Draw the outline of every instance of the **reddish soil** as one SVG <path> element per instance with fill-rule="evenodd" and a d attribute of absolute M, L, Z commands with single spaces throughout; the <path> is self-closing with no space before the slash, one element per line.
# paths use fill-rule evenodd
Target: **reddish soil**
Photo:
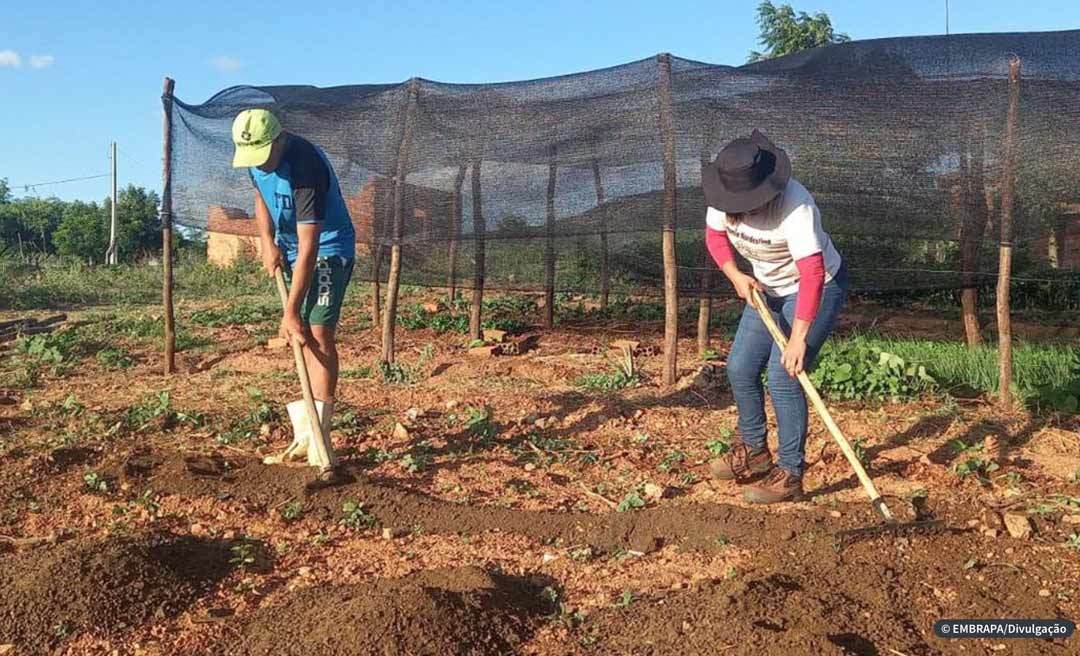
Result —
<path fill-rule="evenodd" d="M 612 362 L 592 348 L 629 335 L 647 345 L 660 344 L 660 322 L 567 325 L 541 334 L 536 348 L 521 356 L 478 359 L 467 356 L 460 336 L 398 330 L 399 361 L 412 366 L 425 346 L 433 347 L 411 386 L 387 385 L 364 374 L 378 352 L 378 335 L 358 324 L 356 310 L 342 327 L 343 376 L 334 439 L 349 476 L 340 487 L 320 488 L 307 467 L 262 466 L 260 456 L 281 449 L 291 438 L 282 405 L 300 395 L 288 352 L 239 343 L 237 327 L 191 329 L 216 346 L 183 355 L 184 373 L 163 379 L 154 343 L 120 339 L 136 365 L 112 372 L 89 356 L 61 374 L 45 371 L 37 388 L 9 390 L 0 411 L 0 653 L 76 656 L 174 656 L 234 654 L 782 654 L 1078 654 L 1077 641 L 942 641 L 931 634 L 934 619 L 984 617 L 1080 618 L 1080 480 L 1080 422 L 1074 418 L 999 412 L 983 401 L 933 398 L 901 403 L 831 403 L 837 421 L 862 450 L 872 476 L 897 514 L 912 518 L 912 499 L 927 498 L 922 511 L 945 521 L 945 532 L 843 540 L 841 531 L 878 523 L 850 469 L 816 418 L 811 421 L 805 502 L 765 508 L 746 505 L 736 484 L 709 481 L 704 475 L 717 439 L 733 440 L 734 408 L 722 382 L 661 391 L 659 357 L 637 359 L 645 383 L 634 389 L 589 392 L 575 384 L 582 375 L 611 372 Z M 998 469 L 984 478 L 957 473 L 967 456 L 955 444 L 978 445 L 990 436 L 1004 446 Z M 359 502 L 374 524 L 368 528 L 342 524 L 344 505 Z M 640 508 L 617 513 L 615 506 L 648 485 L 660 491 Z M 1026 518 L 1031 533 L 1014 539 L 1001 523 L 1005 512 Z M 682 376 L 694 375 L 692 335 L 680 340 Z M 488 407 L 488 432 L 468 428 L 468 419 Z M 172 414 L 154 414 L 159 392 L 167 392 Z M 238 558 L 237 545 L 251 545 L 250 558 Z"/>
<path fill-rule="evenodd" d="M 0 644 L 17 644 L 25 654 L 46 653 L 63 642 L 68 636 L 90 631 L 103 636 L 119 636 L 144 623 L 174 617 L 212 589 L 231 570 L 229 547 L 221 542 L 196 539 L 190 536 L 176 537 L 164 534 L 141 534 L 100 539 L 79 539 L 53 546 L 43 546 L 0 559 Z"/>
<path fill-rule="evenodd" d="M 258 610 L 240 631 L 241 638 L 225 646 L 222 653 L 257 656 L 306 656 L 312 654 L 331 656 L 359 656 L 369 654 L 413 654 L 419 656 L 461 655 L 472 656 L 512 653 L 533 631 L 544 615 L 551 613 L 551 603 L 543 598 L 543 587 L 532 581 L 489 572 L 472 567 L 423 571 L 405 578 L 382 579 L 358 585 L 305 588 L 289 595 L 280 603 Z"/>

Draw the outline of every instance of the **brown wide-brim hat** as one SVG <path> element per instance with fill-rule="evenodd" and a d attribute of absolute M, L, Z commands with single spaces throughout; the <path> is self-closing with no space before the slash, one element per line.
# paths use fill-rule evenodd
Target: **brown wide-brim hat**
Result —
<path fill-rule="evenodd" d="M 785 189 L 791 174 L 791 163 L 786 153 L 774 144 L 760 131 L 754 130 L 749 138 L 738 138 L 725 145 L 712 163 L 703 168 L 702 185 L 708 206 L 727 213 L 738 213 L 751 211 L 770 202 Z"/>

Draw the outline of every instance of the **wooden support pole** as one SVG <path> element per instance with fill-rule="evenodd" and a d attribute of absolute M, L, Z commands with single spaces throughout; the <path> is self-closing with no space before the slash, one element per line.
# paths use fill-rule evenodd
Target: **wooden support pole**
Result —
<path fill-rule="evenodd" d="M 163 295 L 163 303 L 165 351 L 164 356 L 164 373 L 168 375 L 175 372 L 175 321 L 173 297 L 173 245 L 171 168 L 172 144 L 172 109 L 174 89 L 174 80 L 165 77 L 162 98 L 164 114 L 163 131 L 163 183 L 160 210 L 160 220 L 162 229 Z"/>
<path fill-rule="evenodd" d="M 710 330 L 712 303 L 711 295 L 713 278 L 713 272 L 715 265 L 707 248 L 703 251 L 702 262 L 702 269 L 699 296 L 699 307 L 697 329 L 697 348 L 699 357 L 703 357 L 710 346 Z M 707 154 L 703 153 L 701 161 L 702 172 L 710 162 Z"/>
<path fill-rule="evenodd" d="M 1013 243 L 1013 168 L 1017 123 L 1018 119 L 1021 63 L 1019 58 L 1014 56 L 1010 63 L 1008 110 L 1002 161 L 1000 246 L 999 257 L 999 273 L 997 285 L 997 314 L 999 353 L 999 406 L 1008 411 L 1012 405 L 1011 385 L 1012 381 L 1012 350 L 1010 304 L 1010 283 Z"/>
<path fill-rule="evenodd" d="M 961 219 L 959 243 L 961 258 L 961 306 L 966 345 L 972 350 L 983 343 L 977 308 L 978 293 L 974 273 L 977 269 L 981 245 L 986 229 L 988 213 L 984 199 L 984 136 L 981 124 L 968 136 L 967 157 L 961 156 L 960 180 L 954 191 L 953 210 Z"/>
<path fill-rule="evenodd" d="M 553 145 L 549 152 L 549 172 L 546 201 L 545 246 L 544 255 L 545 277 L 545 299 L 543 327 L 549 329 L 554 327 L 555 284 L 554 222 L 555 218 L 555 197 L 557 182 L 557 176 L 556 151 Z"/>
<path fill-rule="evenodd" d="M 394 363 L 396 314 L 401 272 L 401 241 L 403 234 L 405 183 L 408 169 L 409 153 L 411 149 L 412 135 L 416 119 L 416 107 L 419 84 L 418 78 L 414 78 L 409 82 L 405 124 L 399 144 L 393 192 L 393 217 L 391 254 L 386 295 L 385 311 L 383 314 L 381 363 L 390 364 Z"/>
<path fill-rule="evenodd" d="M 678 307 L 678 290 L 675 242 L 676 218 L 676 184 L 674 124 L 671 88 L 671 69 L 670 54 L 658 54 L 660 108 L 659 115 L 661 132 L 663 139 L 663 172 L 664 176 L 662 249 L 663 255 L 665 311 L 664 358 L 662 373 L 662 383 L 665 388 L 671 388 L 676 381 L 677 369 Z"/>
<path fill-rule="evenodd" d="M 475 340 L 482 338 L 482 309 L 485 278 L 485 248 L 486 226 L 482 210 L 481 185 L 481 160 L 475 160 L 472 164 L 471 182 L 472 186 L 472 203 L 475 245 L 475 261 L 473 290 L 470 314 L 470 339 Z"/>
<path fill-rule="evenodd" d="M 457 300 L 457 264 L 459 245 L 461 235 L 463 211 L 462 187 L 467 167 L 462 163 L 455 178 L 452 217 L 452 234 L 449 242 L 448 253 L 448 275 L 449 301 L 452 303 Z"/>
<path fill-rule="evenodd" d="M 609 303 L 610 289 L 609 257 L 608 244 L 608 209 L 605 205 L 605 192 L 598 160 L 593 160 L 593 170 L 597 201 L 597 206 L 600 212 L 601 267 L 600 276 L 600 307 L 602 311 L 607 309 Z"/>

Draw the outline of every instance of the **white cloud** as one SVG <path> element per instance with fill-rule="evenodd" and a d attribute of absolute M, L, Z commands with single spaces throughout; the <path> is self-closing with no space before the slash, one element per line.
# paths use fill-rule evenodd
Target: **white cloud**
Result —
<path fill-rule="evenodd" d="M 52 55 L 31 55 L 29 61 L 31 67 L 37 69 L 45 68 L 50 66 L 54 63 L 55 59 Z"/>
<path fill-rule="evenodd" d="M 232 57 L 221 55 L 223 56 L 216 56 L 210 60 L 211 65 L 219 71 L 223 73 L 234 73 L 243 67 L 243 63 L 237 59 Z"/>
<path fill-rule="evenodd" d="M 19 67 L 21 64 L 21 58 L 14 50 L 0 50 L 0 68 L 8 67 L 15 68 Z"/>

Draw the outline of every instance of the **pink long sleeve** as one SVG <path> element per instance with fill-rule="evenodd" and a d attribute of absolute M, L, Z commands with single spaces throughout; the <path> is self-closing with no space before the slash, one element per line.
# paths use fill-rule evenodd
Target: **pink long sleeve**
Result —
<path fill-rule="evenodd" d="M 823 253 L 819 252 L 799 259 L 795 262 L 800 275 L 796 301 L 795 318 L 812 322 L 817 314 L 823 291 L 825 275 L 824 258 Z"/>
<path fill-rule="evenodd" d="M 732 247 L 725 231 L 719 231 L 710 227 L 706 227 L 706 245 L 709 252 L 718 267 L 721 268 L 728 262 L 734 259 Z"/>

